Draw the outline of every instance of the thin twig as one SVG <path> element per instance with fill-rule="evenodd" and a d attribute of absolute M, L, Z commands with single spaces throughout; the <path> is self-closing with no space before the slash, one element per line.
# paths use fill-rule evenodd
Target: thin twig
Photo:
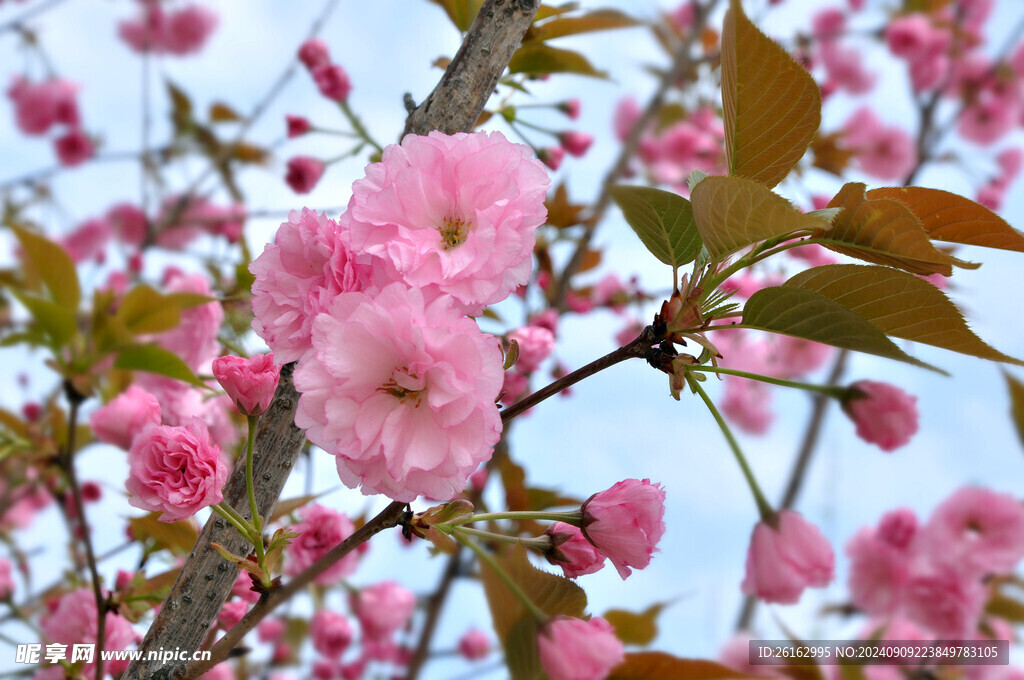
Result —
<path fill-rule="evenodd" d="M 4 24 L 0 25 L 0 33 L 24 29 L 24 25 L 27 20 L 48 11 L 65 2 L 67 0 L 47 0 L 49 1 L 39 3 L 24 12 L 14 19 Z"/>

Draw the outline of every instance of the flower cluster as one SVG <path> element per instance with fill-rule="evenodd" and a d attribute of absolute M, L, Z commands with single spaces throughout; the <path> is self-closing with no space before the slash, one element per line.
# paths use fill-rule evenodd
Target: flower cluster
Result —
<path fill-rule="evenodd" d="M 546 172 L 526 146 L 509 143 L 500 133 L 412 136 L 384 150 L 381 162 L 368 166 L 365 179 L 357 181 L 347 210 L 337 222 L 308 210 L 294 214 L 283 224 L 276 241 L 249 267 L 255 277 L 253 288 L 254 327 L 281 362 L 300 360 L 293 379 L 301 395 L 296 421 L 314 443 L 336 456 L 340 477 L 347 485 L 407 502 L 419 495 L 449 499 L 462 490 L 467 478 L 490 455 L 502 429 L 495 403 L 503 383 L 501 350 L 496 339 L 482 333 L 468 316 L 503 299 L 528 280 L 536 229 L 545 219 Z M 306 43 L 299 58 L 313 70 L 329 62 L 323 44 Z"/>
<path fill-rule="evenodd" d="M 77 101 L 77 85 L 62 79 L 54 78 L 34 83 L 17 76 L 7 91 L 7 95 L 14 106 L 16 123 L 20 131 L 29 136 L 44 135 L 57 125 L 62 131 L 54 140 L 54 146 L 59 162 L 66 167 L 77 166 L 94 155 L 94 142 L 83 129 Z"/>
<path fill-rule="evenodd" d="M 130 48 L 136 52 L 185 56 L 199 52 L 218 25 L 218 15 L 208 8 L 197 4 L 184 6 L 171 12 L 166 11 L 161 3 L 140 0 L 140 16 L 120 23 L 118 27 L 118 34 Z"/>

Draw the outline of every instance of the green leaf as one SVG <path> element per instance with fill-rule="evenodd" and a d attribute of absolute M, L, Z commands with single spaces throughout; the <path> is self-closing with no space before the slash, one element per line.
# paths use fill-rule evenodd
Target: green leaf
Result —
<path fill-rule="evenodd" d="M 764 676 L 741 672 L 711 660 L 679 658 L 663 652 L 637 652 L 626 654 L 624 662 L 612 670 L 608 680 L 725 680 L 762 677 Z"/>
<path fill-rule="evenodd" d="M 688 200 L 671 192 L 646 187 L 618 185 L 610 188 L 610 194 L 622 211 L 627 222 L 650 252 L 661 261 L 675 269 L 694 260 L 701 250 L 702 243 L 695 223 L 693 208 Z"/>
<path fill-rule="evenodd" d="M 540 25 L 533 25 L 527 35 L 527 39 L 542 41 L 576 34 L 637 26 L 639 22 L 623 12 L 612 9 L 600 9 L 580 16 L 567 17 L 560 16 Z"/>
<path fill-rule="evenodd" d="M 822 218 L 802 213 L 789 202 L 755 181 L 739 177 L 708 176 L 697 183 L 690 195 L 697 229 L 711 256 L 717 261 L 744 247 L 763 240 L 824 228 L 829 224 Z"/>
<path fill-rule="evenodd" d="M 1023 383 L 1008 373 L 1004 372 L 1004 376 L 1006 380 L 1010 396 L 1010 404 L 1011 402 L 1010 414 L 1021 442 L 1024 446 L 1024 383 Z"/>
<path fill-rule="evenodd" d="M 854 311 L 889 335 L 988 360 L 1024 365 L 1022 361 L 1006 355 L 992 348 L 971 331 L 959 309 L 934 285 L 916 276 L 889 267 L 858 265 L 840 265 L 836 264 L 812 268 L 791 278 L 784 285 L 814 291 Z"/>
<path fill-rule="evenodd" d="M 80 286 L 75 265 L 68 253 L 58 244 L 23 228 L 11 225 L 29 261 L 42 279 L 54 301 L 59 305 L 73 313 L 77 311 L 81 295 Z"/>
<path fill-rule="evenodd" d="M 842 348 L 906 362 L 945 374 L 945 372 L 907 355 L 876 326 L 853 311 L 816 292 L 790 286 L 779 286 L 762 289 L 750 297 L 743 311 L 743 324 L 757 329 L 780 333 Z"/>
<path fill-rule="evenodd" d="M 505 641 L 505 656 L 511 680 L 546 680 L 548 676 L 544 673 L 539 656 L 538 637 L 540 633 L 540 624 L 532 617 L 525 617 L 516 622 L 512 627 Z"/>
<path fill-rule="evenodd" d="M 918 187 L 875 188 L 867 193 L 868 199 L 887 198 L 897 200 L 907 206 L 921 222 L 922 226 L 932 239 L 969 245 L 1024 252 L 1024 234 L 1014 229 L 1002 218 L 987 208 L 960 195 L 936 189 Z"/>
<path fill-rule="evenodd" d="M 852 257 L 873 263 L 897 267 L 915 274 L 927 275 L 937 273 L 947 276 L 952 275 L 952 266 L 975 268 L 979 265 L 962 261 L 936 249 L 917 216 L 901 201 L 888 198 L 871 199 L 865 195 L 865 185 L 861 183 L 847 183 L 827 206 L 843 210 L 831 221 L 831 226 L 814 233 L 815 238 L 825 239 L 824 245 L 830 249 Z"/>
<path fill-rule="evenodd" d="M 450 19 L 459 31 L 465 33 L 471 26 L 479 10 L 483 3 L 483 0 L 429 0 L 444 9 Z"/>
<path fill-rule="evenodd" d="M 529 43 L 521 46 L 514 54 L 509 63 L 509 73 L 523 73 L 529 75 L 541 75 L 553 73 L 571 73 L 600 78 L 606 78 L 607 74 L 596 69 L 585 56 L 577 52 L 569 50 L 554 48 L 542 43 Z"/>
<path fill-rule="evenodd" d="M 318 498 L 324 494 L 311 494 L 279 501 L 276 505 L 273 513 L 266 523 L 269 524 L 288 515 Z"/>
<path fill-rule="evenodd" d="M 170 550 L 173 554 L 181 556 L 186 555 L 192 550 L 198 540 L 199 532 L 196 522 L 192 519 L 175 522 L 163 522 L 158 519 L 159 513 L 153 512 L 142 517 L 130 518 L 128 522 L 134 539 L 143 542 L 149 539 L 153 539 L 157 548 Z"/>
<path fill-rule="evenodd" d="M 199 387 L 205 386 L 195 375 L 183 360 L 175 354 L 157 345 L 147 344 L 143 345 L 135 345 L 122 349 L 118 354 L 114 364 L 115 368 L 126 370 L 139 370 L 157 374 L 183 381 Z"/>
<path fill-rule="evenodd" d="M 164 294 L 164 298 L 177 306 L 181 309 L 188 309 L 212 302 L 219 302 L 219 299 L 215 297 L 191 292 L 175 292 L 173 293 Z"/>
<path fill-rule="evenodd" d="M 996 617 L 1018 624 L 1024 623 L 1024 603 L 1001 594 L 998 594 L 988 600 L 986 607 L 986 612 L 990 615 Z"/>
<path fill-rule="evenodd" d="M 18 301 L 26 308 L 50 341 L 49 345 L 54 349 L 58 349 L 67 345 L 74 335 L 77 329 L 74 310 L 69 309 L 54 302 L 31 295 L 24 294 L 12 288 L 11 292 Z"/>
<path fill-rule="evenodd" d="M 722 39 L 721 75 L 727 163 L 730 174 L 749 178 L 771 188 L 785 178 L 807 150 L 820 124 L 821 97 L 819 87 L 809 73 L 782 48 L 761 32 L 745 15 L 740 0 L 732 0 L 725 21 Z"/>
<path fill-rule="evenodd" d="M 159 333 L 177 327 L 180 321 L 180 308 L 170 300 L 149 286 L 143 284 L 135 287 L 126 294 L 117 310 L 116 317 L 131 334 Z"/>
<path fill-rule="evenodd" d="M 625 644 L 645 646 L 653 642 L 658 633 L 657 618 L 665 607 L 666 603 L 656 603 L 640 613 L 635 613 L 620 609 L 615 609 L 605 612 L 603 616 L 614 628 L 616 636 Z"/>
<path fill-rule="evenodd" d="M 175 131 L 176 135 L 181 135 L 187 132 L 194 125 L 193 114 L 193 105 L 190 98 L 185 91 L 174 84 L 171 80 L 167 79 L 165 83 L 166 88 L 171 101 L 171 118 Z"/>

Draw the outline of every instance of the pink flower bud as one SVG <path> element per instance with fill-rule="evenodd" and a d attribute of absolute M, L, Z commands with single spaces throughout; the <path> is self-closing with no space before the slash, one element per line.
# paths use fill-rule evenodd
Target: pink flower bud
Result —
<path fill-rule="evenodd" d="M 244 616 L 250 607 L 250 603 L 244 600 L 232 600 L 224 604 L 218 615 L 218 622 L 224 630 L 228 630 L 234 627 Z"/>
<path fill-rule="evenodd" d="M 538 159 L 552 170 L 558 170 L 564 159 L 565 154 L 565 150 L 560 147 L 548 147 L 538 151 Z"/>
<path fill-rule="evenodd" d="M 286 115 L 287 131 L 288 138 L 293 138 L 301 136 L 307 133 L 312 129 L 312 125 L 307 118 L 300 116 Z"/>
<path fill-rule="evenodd" d="M 95 150 L 92 139 L 80 129 L 76 128 L 55 140 L 54 145 L 60 164 L 66 167 L 73 167 L 79 165 L 93 157 Z"/>
<path fill-rule="evenodd" d="M 311 70 L 313 78 L 321 94 L 327 98 L 339 102 L 345 102 L 350 94 L 352 87 L 350 80 L 346 72 L 340 65 L 332 64 L 318 66 Z"/>
<path fill-rule="evenodd" d="M 916 408 L 916 398 L 890 384 L 873 381 L 859 381 L 850 386 L 857 392 L 843 403 L 843 411 L 855 422 L 857 435 L 866 441 L 878 445 L 883 451 L 890 452 L 908 443 L 912 436 L 918 429 L 918 412 Z"/>
<path fill-rule="evenodd" d="M 571 131 L 562 133 L 559 137 L 560 142 L 565 151 L 571 155 L 577 157 L 583 157 L 594 141 L 594 136 L 584 133 Z"/>
<path fill-rule="evenodd" d="M 183 56 L 196 53 L 201 50 L 209 37 L 217 27 L 219 19 L 216 13 L 205 7 L 198 5 L 188 5 L 167 15 L 165 27 L 160 38 L 161 48 L 171 55 Z"/>
<path fill-rule="evenodd" d="M 302 194 L 309 193 L 317 184 L 324 172 L 326 166 L 320 160 L 307 156 L 296 156 L 288 161 L 285 182 L 297 193 Z"/>
<path fill-rule="evenodd" d="M 579 576 L 596 572 L 603 568 L 605 560 L 605 555 L 595 548 L 584 536 L 579 528 L 562 522 L 554 522 L 546 533 L 552 537 L 554 544 L 551 550 L 546 556 L 549 562 L 561 567 L 567 578 L 575 578 Z"/>
<path fill-rule="evenodd" d="M 553 333 L 546 328 L 528 325 L 517 329 L 508 334 L 509 341 L 515 340 L 519 347 L 519 355 L 516 366 L 522 373 L 530 373 L 538 368 L 541 363 L 551 355 L 555 348 L 555 339 Z"/>
<path fill-rule="evenodd" d="M 821 587 L 827 585 L 834 577 L 834 555 L 827 540 L 814 525 L 806 521 L 797 513 L 786 510 L 776 516 L 776 526 L 763 522 L 758 523 L 754 529 L 746 562 L 746 575 L 741 586 L 744 594 L 753 595 L 767 602 L 790 604 L 798 601 L 804 589 L 809 586 Z"/>
<path fill-rule="evenodd" d="M 162 512 L 160 520 L 170 522 L 187 519 L 200 510 L 223 500 L 222 489 L 228 477 L 229 469 L 219 447 L 211 442 L 206 424 L 197 418 L 190 425 L 177 427 L 153 426 L 143 431 L 134 438 L 129 453 L 130 472 L 126 485 L 131 496 L 128 502 L 134 507 L 149 511 Z"/>
<path fill-rule="evenodd" d="M 353 595 L 352 602 L 353 610 L 359 620 L 363 630 L 364 637 L 374 640 L 380 640 L 388 638 L 395 632 L 404 627 L 411 617 L 416 607 L 416 599 L 414 594 L 395 582 L 387 581 L 370 586 Z"/>
<path fill-rule="evenodd" d="M 579 99 L 574 98 L 565 101 L 558 105 L 558 109 L 567 115 L 572 120 L 578 120 L 581 110 L 581 103 Z"/>
<path fill-rule="evenodd" d="M 312 643 L 315 650 L 325 657 L 332 659 L 339 659 L 352 641 L 353 637 L 353 628 L 345 616 L 329 610 L 321 610 L 315 613 L 310 623 Z"/>
<path fill-rule="evenodd" d="M 647 566 L 665 530 L 664 515 L 665 492 L 660 484 L 653 484 L 648 480 L 628 479 L 617 483 L 607 490 L 594 494 L 582 505 L 583 521 L 582 533 L 595 547 L 607 556 L 623 579 L 627 578 L 631 572 L 630 567 L 642 569 Z"/>
<path fill-rule="evenodd" d="M 480 660 L 485 658 L 489 655 L 491 646 L 489 637 L 484 633 L 478 629 L 472 628 L 465 633 L 458 643 L 458 652 L 466 659 L 472 661 Z"/>
<path fill-rule="evenodd" d="M 213 361 L 212 368 L 213 374 L 243 415 L 260 415 L 268 409 L 279 382 L 280 368 L 274 364 L 273 353 L 256 355 L 248 359 L 230 355 L 219 357 Z"/>
<path fill-rule="evenodd" d="M 593 617 L 588 621 L 566 617 L 557 617 L 549 622 L 538 637 L 538 647 L 541 664 L 550 680 L 593 680 L 606 678 L 612 669 L 621 663 L 625 657 L 622 643 L 615 637 L 613 627 L 602 617 Z"/>
<path fill-rule="evenodd" d="M 285 632 L 286 625 L 282 619 L 274 617 L 264 619 L 257 627 L 259 640 L 262 642 L 277 642 Z"/>
<path fill-rule="evenodd" d="M 328 47 L 323 41 L 316 39 L 311 39 L 302 44 L 298 51 L 298 59 L 311 71 L 320 66 L 324 66 L 330 64 L 330 56 Z"/>
<path fill-rule="evenodd" d="M 10 597 L 14 590 L 14 582 L 12 576 L 12 564 L 8 558 L 0 558 L 0 600 L 6 600 Z"/>
<path fill-rule="evenodd" d="M 130 448 L 133 438 L 150 426 L 159 425 L 161 421 L 161 406 L 155 396 L 133 384 L 124 392 L 93 413 L 89 421 L 97 439 L 102 442 L 114 445 L 126 450 Z"/>

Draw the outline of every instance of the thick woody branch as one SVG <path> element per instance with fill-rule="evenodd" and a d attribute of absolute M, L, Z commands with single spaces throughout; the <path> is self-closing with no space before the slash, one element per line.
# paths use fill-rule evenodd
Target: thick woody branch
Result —
<path fill-rule="evenodd" d="M 462 45 L 454 57 L 434 90 L 408 117 L 403 135 L 410 134 L 424 135 L 435 129 L 448 134 L 471 131 L 502 74 L 520 43 L 539 6 L 539 0 L 485 0 Z"/>
<path fill-rule="evenodd" d="M 239 570 L 209 546 L 216 541 L 235 554 L 248 554 L 252 547 L 234 528 L 218 515 L 212 514 L 164 604 L 141 644 L 142 658 L 128 668 L 122 680 L 138 680 L 144 678 L 170 678 L 180 663 L 146 659 L 146 651 L 162 649 L 199 650 L 236 580 Z M 292 364 L 282 368 L 280 383 L 273 402 L 258 424 L 254 449 L 254 475 L 257 504 L 263 517 L 271 514 L 305 439 L 305 433 L 293 425 L 298 398 L 292 382 Z M 250 516 L 245 476 L 245 456 L 240 456 L 224 489 L 224 501 L 246 518 Z"/>

